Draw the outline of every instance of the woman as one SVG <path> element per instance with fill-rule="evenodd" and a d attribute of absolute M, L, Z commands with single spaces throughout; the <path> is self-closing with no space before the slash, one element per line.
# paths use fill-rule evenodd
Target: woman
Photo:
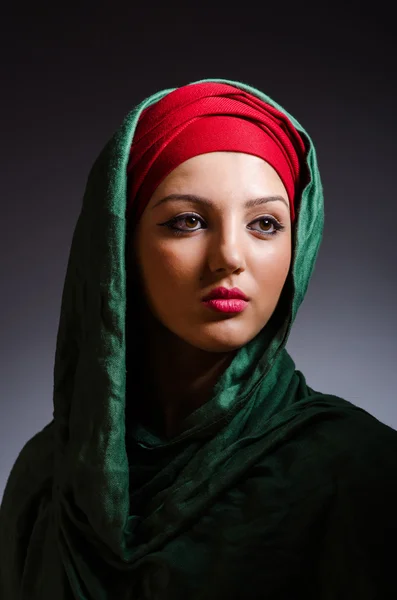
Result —
<path fill-rule="evenodd" d="M 1 598 L 8 599 L 283 599 L 368 599 L 396 597 L 397 587 L 393 571 L 397 497 L 397 433 L 348 401 L 311 390 L 284 348 L 312 272 L 322 234 L 323 218 L 322 191 L 313 142 L 300 124 L 269 97 L 248 85 L 224 80 L 204 80 L 177 89 L 161 91 L 145 100 L 131 113 L 103 151 L 91 171 L 72 246 L 63 297 L 55 366 L 54 420 L 24 446 L 9 477 L 0 514 Z"/>

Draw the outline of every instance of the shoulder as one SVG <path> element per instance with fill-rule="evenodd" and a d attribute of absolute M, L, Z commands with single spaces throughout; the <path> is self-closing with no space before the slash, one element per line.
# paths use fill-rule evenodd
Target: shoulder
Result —
<path fill-rule="evenodd" d="M 380 421 L 366 410 L 345 399 L 332 395 L 315 392 L 309 388 L 309 395 L 297 404 L 300 408 L 298 417 L 307 425 L 302 428 L 302 435 L 306 436 L 311 445 L 315 445 L 334 456 L 339 456 L 345 468 L 351 467 L 368 469 L 371 465 L 375 467 L 380 465 L 397 466 L 397 431 L 388 425 Z"/>
<path fill-rule="evenodd" d="M 305 400 L 301 417 L 306 423 L 306 427 L 302 427 L 297 446 L 300 450 L 297 457 L 299 463 L 303 457 L 312 468 L 313 475 L 333 485 L 335 503 L 342 502 L 344 507 L 364 519 L 366 514 L 372 521 L 372 525 L 388 515 L 396 528 L 397 520 L 394 515 L 397 504 L 397 431 L 363 409 L 339 397 L 314 393 Z"/>
<path fill-rule="evenodd" d="M 318 549 L 318 563 L 319 583 L 325 598 L 356 597 L 372 599 L 397 593 L 394 577 L 394 541 L 397 536 L 397 431 L 383 423 L 367 412 L 346 401 L 338 402 L 338 408 L 331 419 L 323 421 L 313 432 L 316 447 L 321 457 L 326 447 L 326 471 L 332 492 L 328 498 L 325 525 L 322 534 L 322 541 Z"/>
<path fill-rule="evenodd" d="M 313 432 L 316 436 L 316 429 L 319 440 L 327 441 L 331 448 L 341 453 L 345 459 L 351 459 L 355 464 L 362 463 L 368 465 L 368 458 L 372 458 L 371 462 L 375 464 L 379 461 L 396 465 L 397 457 L 397 431 L 388 425 L 380 421 L 374 416 L 362 408 L 342 398 L 331 395 L 325 395 L 314 393 L 306 401 L 306 411 L 316 413 L 323 418 L 318 418 L 318 428 L 314 427 Z"/>
<path fill-rule="evenodd" d="M 22 495 L 31 496 L 36 490 L 41 489 L 50 482 L 52 477 L 53 457 L 53 421 L 27 441 L 19 453 L 9 475 L 6 485 L 1 506 L 2 511 L 8 508 L 19 506 L 19 497 L 23 502 Z"/>
<path fill-rule="evenodd" d="M 29 545 L 29 541 L 43 502 L 51 496 L 53 465 L 53 422 L 52 422 L 30 439 L 22 448 L 10 472 L 5 488 L 0 508 L 0 597 L 8 598 L 17 589 L 21 582 L 26 554 Z"/>
<path fill-rule="evenodd" d="M 263 454 L 263 461 L 276 460 L 278 471 L 282 473 L 284 478 L 301 489 L 303 494 L 310 493 L 314 490 L 327 487 L 335 493 L 337 488 L 341 494 L 344 489 L 347 493 L 356 494 L 376 489 L 388 490 L 394 498 L 397 494 L 397 431 L 380 421 L 363 409 L 339 397 L 313 392 L 289 406 L 278 419 L 274 450 L 271 455 Z"/>

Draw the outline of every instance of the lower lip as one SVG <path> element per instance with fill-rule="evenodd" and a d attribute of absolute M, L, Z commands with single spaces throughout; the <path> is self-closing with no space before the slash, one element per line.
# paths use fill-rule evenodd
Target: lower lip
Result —
<path fill-rule="evenodd" d="M 241 299 L 212 299 L 204 302 L 205 305 L 219 312 L 228 313 L 238 313 L 243 311 L 247 307 L 248 302 Z"/>

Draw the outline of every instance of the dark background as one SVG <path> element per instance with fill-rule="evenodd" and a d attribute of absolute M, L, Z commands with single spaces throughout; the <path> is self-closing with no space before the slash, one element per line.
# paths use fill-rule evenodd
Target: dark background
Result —
<path fill-rule="evenodd" d="M 62 287 L 71 240 L 89 171 L 98 153 L 131 108 L 153 92 L 205 78 L 226 78 L 250 84 L 270 95 L 303 124 L 315 143 L 324 186 L 326 221 L 324 239 L 311 286 L 297 319 L 287 348 L 313 388 L 342 396 L 397 429 L 396 242 L 396 48 L 392 3 L 333 3 L 238 2 L 128 3 L 126 2 L 15 4 L 1 10 L 1 242 L 0 453 L 0 493 L 22 444 L 52 419 L 52 373 Z"/>

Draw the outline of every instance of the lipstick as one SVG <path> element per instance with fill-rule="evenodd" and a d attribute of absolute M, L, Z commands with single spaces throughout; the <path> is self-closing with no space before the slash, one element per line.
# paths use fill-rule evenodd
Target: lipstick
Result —
<path fill-rule="evenodd" d="M 249 298 L 238 288 L 234 288 L 230 289 L 222 287 L 218 287 L 210 291 L 210 293 L 205 296 L 202 303 L 209 308 L 221 313 L 239 313 L 243 311 L 248 304 Z"/>

